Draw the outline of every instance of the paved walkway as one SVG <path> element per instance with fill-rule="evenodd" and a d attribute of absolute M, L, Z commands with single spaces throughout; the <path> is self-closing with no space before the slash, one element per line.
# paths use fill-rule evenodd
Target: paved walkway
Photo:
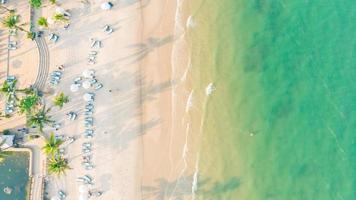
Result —
<path fill-rule="evenodd" d="M 32 176 L 31 185 L 30 200 L 38 200 L 43 199 L 44 179 L 46 175 L 46 168 L 45 164 L 46 160 L 46 155 L 44 155 L 41 149 L 41 145 L 42 147 L 44 142 L 42 138 L 39 138 L 37 139 L 32 140 L 25 144 L 25 147 L 31 149 L 32 153 Z"/>
<path fill-rule="evenodd" d="M 31 191 L 30 200 L 38 200 L 43 199 L 44 187 L 44 178 L 46 174 L 46 168 L 45 164 L 46 162 L 46 158 L 41 151 L 39 143 L 37 142 L 29 147 L 33 152 L 33 173 L 31 185 Z M 38 49 L 39 60 L 37 77 L 33 86 L 39 90 L 43 90 L 45 86 L 47 78 L 49 71 L 49 52 L 48 47 L 45 40 L 42 35 L 42 37 L 36 37 L 35 41 Z M 39 10 L 31 8 L 31 16 L 30 18 L 32 26 L 31 31 L 37 32 L 38 29 L 36 21 Z"/>
<path fill-rule="evenodd" d="M 48 47 L 44 38 L 42 37 L 38 38 L 36 38 L 35 41 L 38 48 L 39 56 L 39 61 L 38 72 L 34 86 L 35 87 L 39 90 L 43 90 L 45 86 L 49 71 L 49 66 L 50 62 L 49 57 L 49 52 Z"/>
<path fill-rule="evenodd" d="M 38 50 L 39 56 L 39 60 L 38 71 L 36 79 L 34 84 L 32 85 L 35 87 L 39 90 L 43 90 L 45 86 L 49 71 L 50 60 L 49 57 L 49 52 L 47 44 L 43 35 L 42 37 L 37 37 L 35 40 Z M 31 24 L 33 25 L 32 30 L 32 31 L 36 32 L 40 29 L 37 26 L 36 19 L 38 18 L 38 14 L 39 10 L 31 9 Z"/>

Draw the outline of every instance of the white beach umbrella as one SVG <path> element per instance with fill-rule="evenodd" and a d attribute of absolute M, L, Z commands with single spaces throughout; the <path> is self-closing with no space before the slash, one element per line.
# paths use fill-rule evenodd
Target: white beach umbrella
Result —
<path fill-rule="evenodd" d="M 85 89 L 89 89 L 91 86 L 91 85 L 90 81 L 87 80 L 82 83 L 82 87 Z"/>
<path fill-rule="evenodd" d="M 101 4 L 101 9 L 106 10 L 110 10 L 112 7 L 113 6 L 112 3 L 108 2 L 105 2 Z"/>
<path fill-rule="evenodd" d="M 79 188 L 79 200 L 87 200 L 88 198 L 88 194 L 89 192 L 88 187 L 87 187 L 84 185 L 80 185 Z"/>
<path fill-rule="evenodd" d="M 66 11 L 66 10 L 61 7 L 56 7 L 55 12 L 55 13 L 60 14 L 66 15 L 66 16 L 70 17 L 70 13 Z"/>
<path fill-rule="evenodd" d="M 88 199 L 88 195 L 81 194 L 79 197 L 79 200 L 87 200 Z"/>
<path fill-rule="evenodd" d="M 95 75 L 95 71 L 90 69 L 86 69 L 88 70 L 84 70 L 83 73 L 82 73 L 85 78 L 90 78 Z"/>
<path fill-rule="evenodd" d="M 88 93 L 87 93 L 83 95 L 83 99 L 86 101 L 91 101 L 92 99 L 92 95 Z"/>
<path fill-rule="evenodd" d="M 61 7 L 56 7 L 55 12 L 58 14 L 64 14 L 65 12 L 65 10 Z"/>
<path fill-rule="evenodd" d="M 79 86 L 76 84 L 72 84 L 70 87 L 71 92 L 77 92 L 79 90 Z"/>

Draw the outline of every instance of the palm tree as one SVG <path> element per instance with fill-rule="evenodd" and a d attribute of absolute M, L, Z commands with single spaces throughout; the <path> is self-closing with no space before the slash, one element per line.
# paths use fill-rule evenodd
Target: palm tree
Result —
<path fill-rule="evenodd" d="M 60 145 L 63 144 L 63 141 L 59 139 L 56 139 L 53 133 L 52 132 L 49 139 L 46 139 L 46 143 L 44 147 L 42 148 L 47 155 L 51 155 L 53 156 L 57 155 L 59 148 Z"/>
<path fill-rule="evenodd" d="M 53 17 L 53 20 L 56 21 L 63 22 L 67 23 L 69 20 L 65 15 L 60 13 L 56 13 Z"/>
<path fill-rule="evenodd" d="M 48 28 L 48 22 L 46 18 L 44 17 L 40 17 L 37 22 L 39 26 L 46 28 Z"/>
<path fill-rule="evenodd" d="M 30 94 L 21 99 L 19 105 L 18 104 L 19 110 L 19 111 L 22 115 L 24 113 L 29 114 L 35 109 L 36 105 L 38 105 L 40 99 L 37 93 L 32 93 L 34 94 Z"/>
<path fill-rule="evenodd" d="M 64 104 L 69 102 L 69 99 L 67 95 L 66 97 L 62 91 L 61 93 L 56 96 L 53 101 L 54 105 L 60 107 L 58 108 L 62 108 L 64 105 Z"/>
<path fill-rule="evenodd" d="M 68 162 L 65 158 L 64 158 L 60 156 L 54 156 L 49 160 L 48 165 L 48 171 L 50 174 L 54 174 L 58 175 L 65 174 L 65 171 L 71 168 L 69 167 Z"/>
<path fill-rule="evenodd" d="M 6 79 L 0 89 L 0 93 L 4 94 L 7 100 L 9 100 L 12 98 L 10 97 L 15 97 L 16 100 L 17 98 L 15 93 L 16 91 L 16 86 L 17 80 L 11 81 L 13 82 L 8 82 Z"/>
<path fill-rule="evenodd" d="M 20 22 L 20 15 L 16 15 L 15 13 L 10 13 L 10 14 L 5 17 L 6 18 L 2 18 L 0 19 L 1 21 L 3 26 L 10 29 L 17 29 L 27 33 L 31 33 L 20 26 L 25 25 L 23 24 L 19 24 L 21 25 L 17 24 Z"/>
<path fill-rule="evenodd" d="M 31 6 L 32 7 L 37 9 L 41 7 L 42 3 L 42 0 L 29 0 L 29 2 Z"/>
<path fill-rule="evenodd" d="M 52 4 L 55 4 L 56 2 L 56 0 L 50 0 L 51 5 Z"/>
<path fill-rule="evenodd" d="M 42 133 L 45 125 L 55 123 L 53 122 L 55 121 L 51 120 L 51 116 L 47 115 L 50 110 L 51 109 L 46 109 L 44 105 L 40 110 L 34 113 L 27 115 L 27 123 L 26 121 L 27 126 L 32 127 L 38 127 L 39 131 Z"/>

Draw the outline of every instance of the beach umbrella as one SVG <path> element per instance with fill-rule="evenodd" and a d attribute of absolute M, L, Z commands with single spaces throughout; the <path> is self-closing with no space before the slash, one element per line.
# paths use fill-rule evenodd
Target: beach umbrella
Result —
<path fill-rule="evenodd" d="M 78 84 L 72 84 L 70 87 L 71 92 L 76 92 L 80 89 L 79 88 Z"/>
<path fill-rule="evenodd" d="M 79 200 L 87 200 L 88 198 L 88 191 L 89 193 L 88 187 L 87 187 L 84 185 L 80 185 L 79 187 L 79 191 L 80 195 L 79 196 Z"/>
<path fill-rule="evenodd" d="M 70 12 L 69 14 L 66 10 L 61 7 L 56 7 L 55 12 L 55 13 L 60 14 L 67 15 L 65 16 L 70 16 Z"/>
<path fill-rule="evenodd" d="M 101 4 L 101 9 L 104 10 L 110 10 L 113 6 L 114 5 L 110 2 L 105 2 Z"/>
<path fill-rule="evenodd" d="M 88 93 L 86 93 L 83 95 L 83 99 L 86 101 L 91 101 L 92 99 L 92 95 Z"/>
<path fill-rule="evenodd" d="M 58 14 L 64 14 L 65 12 L 65 10 L 61 7 L 56 7 L 55 12 Z"/>
<path fill-rule="evenodd" d="M 82 87 L 85 89 L 89 89 L 91 86 L 91 85 L 90 81 L 87 80 L 82 83 Z"/>
<path fill-rule="evenodd" d="M 79 197 L 79 200 L 87 200 L 88 199 L 88 195 L 81 194 Z"/>
<path fill-rule="evenodd" d="M 90 78 L 95 75 L 95 71 L 93 70 L 92 70 L 86 69 L 88 70 L 84 70 L 83 73 L 82 73 L 85 78 Z"/>
<path fill-rule="evenodd" d="M 88 187 L 87 187 L 84 185 L 80 185 L 79 188 L 79 192 L 81 193 L 88 194 L 88 191 L 89 193 Z"/>

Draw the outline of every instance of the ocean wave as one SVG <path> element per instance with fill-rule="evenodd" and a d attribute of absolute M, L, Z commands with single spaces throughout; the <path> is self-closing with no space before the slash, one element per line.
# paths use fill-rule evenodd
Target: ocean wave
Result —
<path fill-rule="evenodd" d="M 216 88 L 213 83 L 209 83 L 205 90 L 206 95 L 209 96 L 216 90 Z"/>
<path fill-rule="evenodd" d="M 186 106 L 186 110 L 185 108 L 186 113 L 190 110 L 193 105 L 193 96 L 194 90 L 192 90 L 189 95 L 187 99 Z"/>
<path fill-rule="evenodd" d="M 189 16 L 186 22 L 186 27 L 189 28 L 194 28 L 196 25 L 195 20 L 194 22 L 193 16 Z"/>

